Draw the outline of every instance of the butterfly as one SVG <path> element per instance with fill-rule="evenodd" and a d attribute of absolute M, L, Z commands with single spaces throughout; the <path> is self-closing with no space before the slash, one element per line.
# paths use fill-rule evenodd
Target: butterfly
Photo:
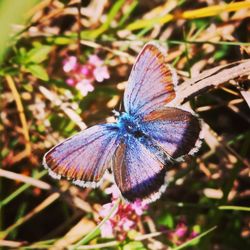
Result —
<path fill-rule="evenodd" d="M 200 136 L 201 128 L 201 123 L 199 118 L 191 112 L 178 107 L 172 107 L 171 102 L 176 97 L 175 86 L 177 82 L 177 75 L 174 69 L 164 63 L 164 53 L 161 47 L 152 41 L 144 46 L 132 68 L 124 94 L 123 106 L 124 112 L 116 112 L 116 122 L 92 126 L 67 139 L 54 147 L 45 154 L 43 163 L 52 177 L 57 178 L 65 177 L 77 185 L 84 187 L 98 187 L 105 172 L 111 168 L 115 182 L 120 191 L 123 198 L 129 202 L 134 202 L 137 198 L 147 203 L 152 202 L 159 198 L 166 188 L 166 172 L 173 164 L 184 156 L 196 152 L 201 144 Z"/>

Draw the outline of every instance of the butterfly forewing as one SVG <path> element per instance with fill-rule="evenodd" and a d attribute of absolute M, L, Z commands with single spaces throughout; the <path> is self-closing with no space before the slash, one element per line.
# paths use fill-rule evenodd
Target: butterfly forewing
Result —
<path fill-rule="evenodd" d="M 118 139 L 117 131 L 111 126 L 113 125 L 97 125 L 89 128 L 77 134 L 51 149 L 44 157 L 44 165 L 48 168 L 51 175 L 57 178 L 64 177 L 73 180 L 75 184 L 82 186 L 88 186 L 93 187 L 97 186 L 109 164 L 112 156 L 118 144 Z"/>
<path fill-rule="evenodd" d="M 162 162 L 153 154 L 141 143 L 135 137 L 130 137 L 122 143 L 120 143 L 116 150 L 114 160 L 112 161 L 112 165 L 115 181 L 120 190 L 123 197 L 128 201 L 132 202 L 139 198 L 147 203 L 159 198 L 160 193 L 165 190 L 165 180 L 166 169 L 163 162 Z"/>
<path fill-rule="evenodd" d="M 124 94 L 124 106 L 126 111 L 131 115 L 136 116 L 145 114 L 150 112 L 166 104 L 175 98 L 174 84 L 175 84 L 177 80 L 176 73 L 169 66 L 164 63 L 164 56 L 161 50 L 158 46 L 153 43 L 149 43 L 144 46 L 141 52 L 138 56 L 130 74 L 127 87 Z"/>
<path fill-rule="evenodd" d="M 190 154 L 196 150 L 200 145 L 200 139 L 199 137 L 201 129 L 201 124 L 199 119 L 191 113 L 187 111 L 183 110 L 179 108 L 169 107 L 164 107 L 160 109 L 155 110 L 141 118 L 140 123 L 143 130 L 145 134 L 150 135 L 150 138 L 166 152 L 170 156 L 175 159 L 187 154 Z"/>

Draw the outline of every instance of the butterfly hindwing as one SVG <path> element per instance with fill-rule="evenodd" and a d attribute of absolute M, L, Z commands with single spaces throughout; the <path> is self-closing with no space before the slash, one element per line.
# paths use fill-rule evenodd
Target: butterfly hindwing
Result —
<path fill-rule="evenodd" d="M 200 146 L 200 139 L 199 137 L 201 129 L 201 124 L 199 119 L 194 115 L 192 113 L 182 109 L 173 107 L 163 107 L 163 108 L 155 110 L 148 114 L 140 118 L 141 127 L 145 134 L 150 135 L 150 138 L 158 145 L 169 155 L 173 158 L 176 159 L 184 155 L 191 154 Z"/>
<path fill-rule="evenodd" d="M 145 114 L 150 112 L 160 107 L 161 107 L 175 98 L 174 84 L 176 84 L 177 80 L 176 72 L 164 63 L 164 57 L 163 53 L 159 47 L 153 43 L 147 43 L 142 50 L 138 56 L 130 74 L 127 86 L 125 90 L 124 97 L 124 103 L 125 111 L 131 115 L 136 117 L 139 114 Z"/>
<path fill-rule="evenodd" d="M 112 167 L 115 179 L 117 185 L 120 190 L 123 197 L 130 202 L 140 199 L 147 203 L 157 199 L 161 195 L 159 194 L 165 190 L 165 180 L 166 168 L 164 167 L 164 163 L 160 161 L 157 157 L 148 150 L 146 146 L 141 143 L 137 139 L 130 135 L 125 141 L 120 143 L 115 153 L 115 156 L 112 162 Z"/>
<path fill-rule="evenodd" d="M 77 185 L 89 187 L 96 187 L 101 179 L 110 162 L 112 156 L 117 146 L 117 137 L 118 139 L 117 131 L 111 126 L 113 125 L 96 125 L 85 130 L 79 133 L 59 144 L 46 153 L 44 157 L 44 166 L 49 169 L 49 173 L 56 178 L 65 177 L 73 181 Z"/>

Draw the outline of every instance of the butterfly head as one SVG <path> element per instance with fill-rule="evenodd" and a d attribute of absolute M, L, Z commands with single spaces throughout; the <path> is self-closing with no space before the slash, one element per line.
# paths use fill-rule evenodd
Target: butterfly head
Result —
<path fill-rule="evenodd" d="M 128 114 L 124 112 L 122 112 L 120 116 L 118 118 L 117 124 L 120 130 L 121 134 L 122 134 L 125 136 L 132 135 L 136 137 L 138 137 L 142 136 L 142 133 L 139 124 Z"/>

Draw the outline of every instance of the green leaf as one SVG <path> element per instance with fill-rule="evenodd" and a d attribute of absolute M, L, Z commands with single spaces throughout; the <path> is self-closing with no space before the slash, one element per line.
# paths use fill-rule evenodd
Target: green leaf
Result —
<path fill-rule="evenodd" d="M 40 46 L 35 48 L 34 48 L 30 50 L 27 54 L 26 63 L 30 63 L 31 62 L 36 63 L 40 63 L 47 59 L 48 55 L 51 50 L 51 46 Z"/>
<path fill-rule="evenodd" d="M 0 32 L 0 64 L 3 60 L 5 55 L 8 48 L 12 45 L 14 45 L 17 40 L 17 39 L 12 38 L 14 37 L 9 34 L 13 34 L 13 24 L 23 25 L 28 18 L 27 12 L 37 3 L 37 0 L 29 0 L 23 1 L 17 0 L 13 0 L 11 1 L 0 1 L 0 21 L 1 25 Z"/>
<path fill-rule="evenodd" d="M 166 226 L 171 229 L 174 227 L 174 220 L 172 214 L 168 213 L 162 215 L 158 218 L 158 222 L 161 226 L 162 225 Z"/>
<path fill-rule="evenodd" d="M 42 66 L 35 64 L 31 64 L 26 66 L 26 71 L 31 73 L 34 76 L 42 80 L 47 81 L 49 80 L 49 77 L 46 71 Z"/>
<path fill-rule="evenodd" d="M 228 53 L 229 47 L 228 45 L 222 45 L 219 51 L 218 49 L 214 54 L 213 56 L 215 60 L 220 60 L 224 58 Z"/>
<path fill-rule="evenodd" d="M 49 38 L 47 40 L 50 42 L 52 42 L 57 45 L 67 45 L 75 42 L 75 38 L 61 37 L 63 36 L 59 37 L 61 36 L 57 37 L 56 36 L 53 40 Z"/>

